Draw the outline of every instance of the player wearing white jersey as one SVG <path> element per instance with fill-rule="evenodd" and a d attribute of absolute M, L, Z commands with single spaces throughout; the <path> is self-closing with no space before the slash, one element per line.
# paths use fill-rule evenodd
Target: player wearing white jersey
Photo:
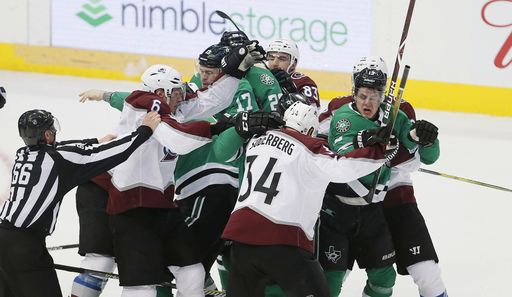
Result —
<path fill-rule="evenodd" d="M 167 162 L 169 153 L 183 154 L 211 141 L 210 123 L 204 121 L 181 125 L 176 119 L 184 119 L 188 116 L 204 117 L 219 110 L 207 108 L 210 103 L 205 97 L 219 98 L 231 104 L 226 98 L 232 98 L 237 88 L 239 80 L 256 59 L 264 57 L 256 47 L 257 42 L 243 47 L 231 55 L 226 56 L 226 61 L 223 65 L 223 72 L 209 89 L 187 96 L 187 100 L 178 106 L 185 96 L 182 86 L 181 75 L 171 67 L 163 65 L 155 65 L 146 71 L 142 78 L 146 90 L 154 93 L 138 91 L 132 93 L 125 101 L 118 131 L 122 131 L 137 121 L 142 110 L 158 110 L 166 122 L 155 131 L 155 141 L 148 145 L 135 156 L 112 172 L 112 184 L 109 188 L 108 212 L 116 215 L 111 217 L 111 225 L 116 241 L 116 255 L 121 277 L 120 282 L 124 287 L 123 296 L 134 294 L 152 294 L 154 286 L 145 286 L 145 284 L 155 284 L 161 282 L 163 269 L 159 269 L 162 263 L 169 266 L 178 281 L 180 277 L 184 280 L 178 282 L 178 289 L 187 292 L 193 296 L 201 296 L 204 271 L 198 261 L 197 253 L 190 237 L 180 239 L 185 243 L 180 246 L 175 245 L 176 239 L 168 235 L 180 229 L 183 235 L 186 228 L 173 203 L 173 180 L 174 162 Z M 145 258 L 132 256 L 142 249 L 147 250 Z M 165 247 L 164 262 L 158 249 Z M 159 221 L 162 226 L 150 225 Z M 213 108 L 223 108 L 220 103 Z M 230 73 L 231 77 L 224 74 Z"/>
<path fill-rule="evenodd" d="M 234 241 L 231 254 L 232 260 L 227 289 L 227 296 L 264 296 L 266 285 L 278 283 L 286 294 L 297 296 L 331 296 L 327 283 L 319 264 L 313 256 L 313 244 L 314 228 L 322 202 L 324 191 L 330 181 L 347 181 L 364 175 L 380 167 L 385 161 L 381 146 L 372 146 L 352 152 L 343 157 L 332 152 L 325 140 L 314 138 L 318 124 L 318 115 L 316 106 L 295 102 L 285 113 L 286 127 L 280 130 L 270 130 L 259 136 L 251 137 L 245 147 L 245 169 L 237 203 L 224 232 L 223 237 Z M 220 154 L 231 155 L 234 148 L 229 146 L 241 142 L 239 137 L 228 142 L 220 141 L 226 146 L 214 148 Z M 248 115 L 242 113 L 234 128 L 243 138 L 250 123 L 244 122 Z M 237 137 L 231 128 L 222 133 L 220 137 L 228 136 Z"/>

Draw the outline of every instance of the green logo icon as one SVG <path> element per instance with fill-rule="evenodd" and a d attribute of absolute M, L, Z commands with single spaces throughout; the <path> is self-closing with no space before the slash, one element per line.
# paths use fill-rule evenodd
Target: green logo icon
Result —
<path fill-rule="evenodd" d="M 76 15 L 91 25 L 96 27 L 112 19 L 112 16 L 106 13 L 104 13 L 107 8 L 99 3 L 102 0 L 89 0 L 90 4 L 85 4 L 82 6 L 85 11 L 81 11 Z"/>

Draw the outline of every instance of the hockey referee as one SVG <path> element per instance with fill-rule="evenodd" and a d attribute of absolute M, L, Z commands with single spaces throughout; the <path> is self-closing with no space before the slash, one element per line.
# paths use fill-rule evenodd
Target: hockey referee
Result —
<path fill-rule="evenodd" d="M 53 260 L 46 248 L 45 238 L 54 231 L 61 202 L 65 194 L 79 184 L 85 182 L 123 162 L 143 143 L 151 137 L 153 131 L 160 122 L 160 116 L 155 112 L 148 113 L 142 124 L 137 130 L 100 145 L 97 139 L 89 139 L 78 141 L 68 141 L 56 143 L 56 135 L 60 130 L 59 122 L 49 111 L 35 109 L 23 113 L 18 122 L 19 133 L 26 145 L 17 151 L 12 173 L 10 196 L 0 210 L 0 296 L 33 297 L 58 297 L 62 295 L 56 272 L 53 266 Z"/>

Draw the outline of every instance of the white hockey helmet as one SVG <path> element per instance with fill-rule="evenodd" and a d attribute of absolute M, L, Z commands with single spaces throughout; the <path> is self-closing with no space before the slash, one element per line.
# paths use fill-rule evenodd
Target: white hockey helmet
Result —
<path fill-rule="evenodd" d="M 354 84 L 354 80 L 356 75 L 364 69 L 367 68 L 371 69 L 380 70 L 385 76 L 387 81 L 388 68 L 384 60 L 380 57 L 376 56 L 368 56 L 366 57 L 361 57 L 356 63 L 353 67 L 352 78 L 352 84 Z"/>
<path fill-rule="evenodd" d="M 303 134 L 308 135 L 309 131 L 312 129 L 310 136 L 316 136 L 319 124 L 318 117 L 318 110 L 316 106 L 312 105 L 307 105 L 299 101 L 298 101 L 293 104 L 286 110 L 282 119 L 286 122 L 285 126 L 292 128 Z"/>
<path fill-rule="evenodd" d="M 266 50 L 267 54 L 267 58 L 269 52 L 274 52 L 285 53 L 290 55 L 290 67 L 291 67 L 294 61 L 299 62 L 300 56 L 299 50 L 297 44 L 294 42 L 290 40 L 284 39 L 278 39 L 270 43 Z M 289 73 L 289 68 L 285 70 Z"/>
<path fill-rule="evenodd" d="M 141 79 L 144 91 L 153 92 L 159 89 L 163 89 L 169 102 L 173 89 L 181 89 L 184 98 L 186 93 L 185 90 L 185 86 L 183 83 L 181 75 L 177 70 L 170 66 L 161 64 L 156 64 L 151 66 L 142 74 Z"/>

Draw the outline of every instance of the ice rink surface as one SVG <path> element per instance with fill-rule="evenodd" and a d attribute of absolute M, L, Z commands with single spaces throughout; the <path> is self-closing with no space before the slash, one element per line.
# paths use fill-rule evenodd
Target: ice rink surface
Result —
<path fill-rule="evenodd" d="M 417 201 L 425 218 L 438 253 L 443 277 L 450 296 L 510 296 L 509 282 L 512 271 L 512 213 L 512 192 L 507 192 L 429 174 L 418 172 L 413 175 Z M 104 102 L 78 102 L 80 92 L 90 89 L 98 89 L 116 91 L 130 91 L 141 88 L 139 83 L 9 71 L 0 71 L 0 82 L 7 90 L 7 104 L 0 111 L 0 122 L 3 140 L 0 145 L 0 203 L 7 199 L 10 181 L 10 172 L 16 150 L 24 144 L 17 132 L 17 120 L 22 113 L 28 110 L 38 108 L 50 111 L 59 119 L 62 129 L 57 140 L 77 139 L 104 136 L 112 130 L 120 114 Z M 417 109 L 417 118 L 431 121 L 439 127 L 441 148 L 441 157 L 436 163 L 423 168 L 512 189 L 512 159 L 509 153 L 512 147 L 512 118 Z M 47 247 L 78 243 L 78 223 L 73 190 L 65 197 L 54 234 L 47 238 Z M 356 268 L 348 279 L 340 296 L 360 296 L 366 279 L 365 271 Z M 417 289 L 410 276 L 398 276 L 393 296 L 402 297 L 418 296 Z M 81 260 L 76 249 L 52 251 L 55 263 L 78 267 Z M 58 271 L 63 294 L 69 297 L 72 280 L 77 274 L 64 271 Z M 121 290 L 116 280 L 110 280 L 101 296 L 120 296 Z M 214 278 L 217 279 L 217 272 L 213 271 Z M 403 95 L 407 99 L 407 88 Z"/>

